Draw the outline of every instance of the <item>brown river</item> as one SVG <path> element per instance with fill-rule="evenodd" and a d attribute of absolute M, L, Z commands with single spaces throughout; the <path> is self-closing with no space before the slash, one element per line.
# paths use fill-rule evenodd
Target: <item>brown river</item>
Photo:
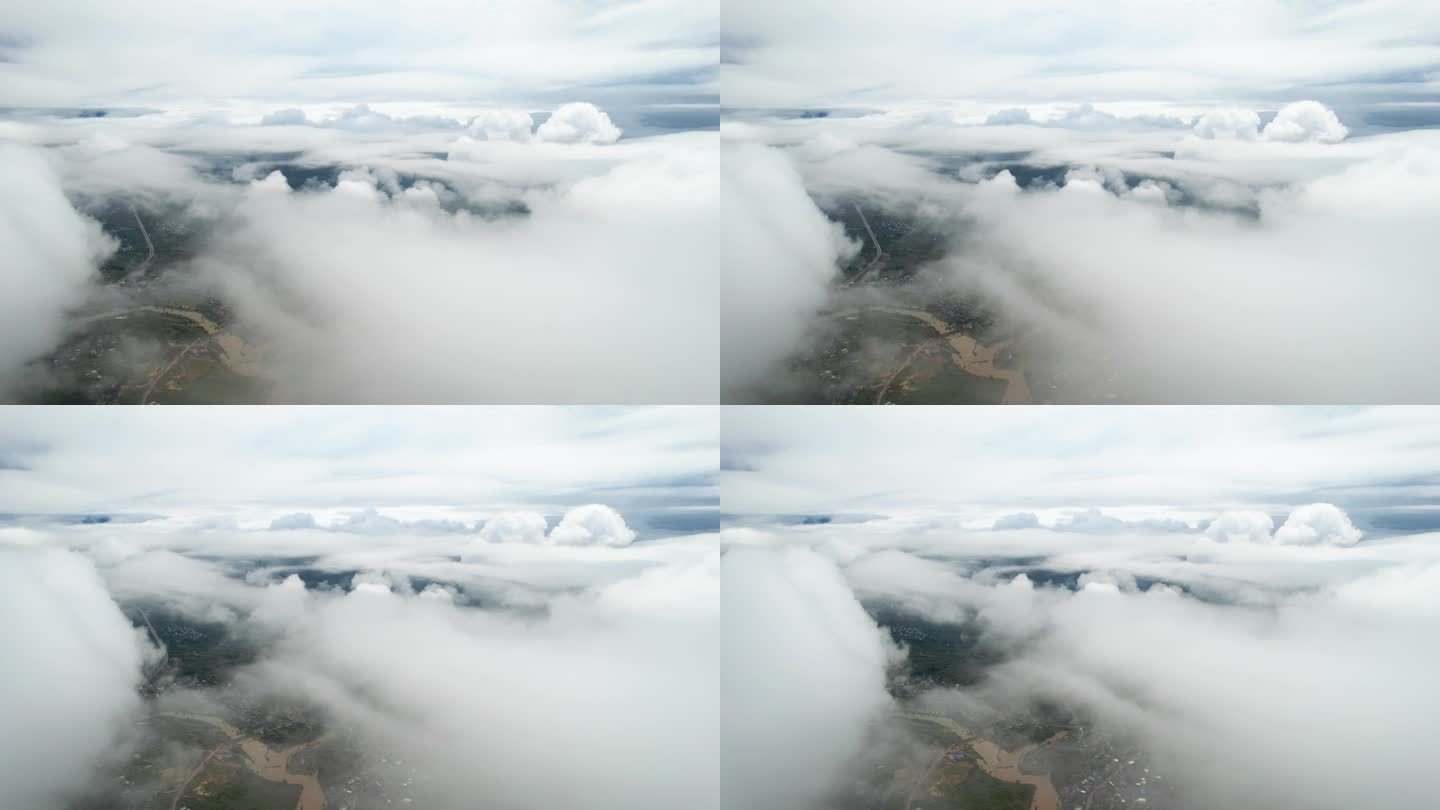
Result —
<path fill-rule="evenodd" d="M 946 323 L 927 311 L 907 308 L 876 306 L 867 310 L 911 317 L 929 325 L 938 335 L 943 335 L 954 362 L 965 372 L 975 376 L 1000 380 L 1006 383 L 1002 404 L 1026 404 L 1030 397 L 1023 371 L 999 368 L 994 365 L 995 356 L 1007 345 L 1003 342 L 985 346 L 968 335 L 960 333 L 947 335 L 952 330 Z M 901 367 L 896 370 L 879 394 L 882 399 L 886 390 L 903 369 L 918 356 L 923 346 L 919 346 Z M 866 310 L 853 309 L 832 313 L 828 317 L 841 318 L 858 314 Z"/>
<path fill-rule="evenodd" d="M 955 732 L 975 751 L 985 772 L 995 778 L 1006 781 L 1032 785 L 1035 789 L 1030 810 L 1059 810 L 1059 800 L 1057 791 L 1047 775 L 1031 775 L 1020 772 L 1020 764 L 1026 755 L 1050 746 L 1065 738 L 1069 732 L 1061 731 L 1046 740 L 1009 751 L 1004 750 L 991 740 L 977 737 L 969 730 L 950 718 L 936 715 L 905 713 L 904 717 L 929 721 Z"/>
<path fill-rule="evenodd" d="M 239 746 L 253 772 L 267 781 L 296 785 L 302 788 L 295 810 L 324 810 L 325 806 L 323 791 L 315 775 L 290 773 L 287 768 L 290 757 L 301 750 L 318 744 L 324 740 L 328 734 L 312 741 L 282 749 L 272 748 L 256 738 L 245 738 L 238 729 L 223 719 L 215 716 L 184 713 L 167 713 L 168 716 L 208 723 L 224 732 L 234 742 L 239 741 Z M 205 764 L 217 750 L 208 753 L 204 761 L 190 776 L 177 794 L 176 801 L 183 795 L 190 782 L 204 770 Z"/>

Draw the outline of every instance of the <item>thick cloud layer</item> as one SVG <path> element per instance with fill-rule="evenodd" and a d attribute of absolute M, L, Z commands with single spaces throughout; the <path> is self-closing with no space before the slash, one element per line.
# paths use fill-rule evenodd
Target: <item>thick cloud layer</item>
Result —
<path fill-rule="evenodd" d="M 714 252 L 691 249 L 710 240 L 718 207 L 718 179 L 712 138 L 700 135 L 658 145 L 644 155 L 553 194 L 536 193 L 528 218 L 492 220 L 443 208 L 433 189 L 418 185 L 400 191 L 369 172 L 345 173 L 333 189 L 293 193 L 278 175 L 253 184 L 240 204 L 236 226 L 196 264 L 233 305 L 247 334 L 273 351 L 264 369 L 279 400 L 344 401 L 702 402 L 713 399 L 717 310 L 713 292 L 717 269 Z"/>
<path fill-rule="evenodd" d="M 725 707 L 721 756 L 724 807 L 760 810 L 798 810 L 816 805 L 836 784 L 847 761 L 861 752 L 868 724 L 882 715 L 891 702 L 885 691 L 886 671 L 896 654 L 893 644 L 866 614 L 832 562 L 808 550 L 768 551 L 744 549 L 726 552 L 723 563 L 722 699 Z"/>
<path fill-rule="evenodd" d="M 804 334 L 809 318 L 824 304 L 827 286 L 837 273 L 839 264 L 860 249 L 844 235 L 843 229 L 820 212 L 806 192 L 801 177 L 779 151 L 751 144 L 727 144 L 723 149 L 724 185 L 724 221 L 722 241 L 725 259 L 722 293 L 723 334 L 721 371 L 725 399 L 744 401 L 752 388 L 778 373 L 782 362 Z"/>
<path fill-rule="evenodd" d="M 503 807 L 579 803 L 599 808 L 663 807 L 683 793 L 698 807 L 717 807 L 716 744 L 718 733 L 716 626 L 719 620 L 716 562 L 701 559 L 552 603 L 550 619 L 528 623 L 458 608 L 438 590 L 409 596 L 372 581 L 341 598 L 309 597 L 287 621 L 293 628 L 275 656 L 251 676 L 268 689 L 298 694 L 327 707 L 342 722 L 351 723 L 404 752 L 404 759 L 426 768 L 420 799 L 441 807 L 464 807 L 481 793 Z M 583 740 L 605 742 L 569 764 L 567 779 L 553 779 L 553 756 Z M 664 610 L 652 609 L 655 594 L 684 594 Z"/>
<path fill-rule="evenodd" d="M 83 556 L 63 550 L 8 547 L 0 537 L 0 616 L 0 645 L 7 662 L 0 670 L 0 749 L 0 806 L 36 808 L 59 807 L 86 786 L 88 772 L 102 761 L 115 759 L 113 748 L 140 703 L 137 692 L 147 646 L 112 599 L 94 566 Z"/>
<path fill-rule="evenodd" d="M 42 152 L 0 143 L 0 177 L 4 177 L 0 195 L 0 252 L 5 258 L 0 274 L 0 395 L 13 388 L 25 364 L 49 350 L 60 336 L 68 310 L 84 302 L 94 277 L 94 269 L 115 247 L 115 242 L 104 234 L 97 223 L 77 212 L 60 190 L 59 181 Z"/>

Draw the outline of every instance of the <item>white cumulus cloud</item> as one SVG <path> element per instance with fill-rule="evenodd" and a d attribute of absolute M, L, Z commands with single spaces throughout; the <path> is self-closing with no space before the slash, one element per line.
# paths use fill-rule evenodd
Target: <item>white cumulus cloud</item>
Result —
<path fill-rule="evenodd" d="M 551 115 L 535 132 L 535 139 L 542 141 L 573 144 L 577 143 L 608 144 L 616 142 L 621 137 L 621 130 L 613 124 L 608 114 L 592 104 L 584 102 L 575 102 L 558 107 Z"/>
<path fill-rule="evenodd" d="M 628 527 L 622 515 L 611 507 L 601 504 L 587 504 L 569 510 L 549 535 L 549 542 L 565 545 L 592 545 L 627 546 L 634 540 L 636 533 Z"/>
<path fill-rule="evenodd" d="M 1352 546 L 1363 537 L 1363 532 L 1356 527 L 1346 513 L 1335 505 L 1327 503 L 1315 503 L 1299 507 L 1292 511 L 1285 522 L 1275 533 L 1275 541 L 1283 544 L 1306 545 L 1327 545 Z"/>

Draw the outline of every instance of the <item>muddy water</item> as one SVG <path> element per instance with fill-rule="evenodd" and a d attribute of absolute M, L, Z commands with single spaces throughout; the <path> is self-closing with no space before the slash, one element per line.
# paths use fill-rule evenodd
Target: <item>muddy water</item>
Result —
<path fill-rule="evenodd" d="M 322 810 L 325 806 L 323 792 L 316 776 L 306 774 L 293 774 L 288 771 L 288 762 L 292 754 L 314 743 L 299 745 L 284 749 L 274 749 L 253 738 L 243 741 L 241 748 L 249 760 L 254 771 L 263 778 L 270 781 L 301 786 L 302 791 L 295 810 Z"/>
<path fill-rule="evenodd" d="M 240 748 L 255 773 L 268 781 L 301 786 L 302 791 L 295 810 L 324 810 L 325 804 L 323 792 L 316 776 L 305 774 L 293 774 L 288 771 L 288 761 L 293 754 L 323 741 L 328 734 L 316 740 L 284 749 L 274 749 L 255 738 L 244 738 L 240 743 Z M 215 716 L 173 712 L 167 716 L 207 723 L 220 729 L 233 741 L 243 737 L 238 729 L 223 719 Z M 191 777 L 192 780 L 203 768 L 203 764 Z"/>
<path fill-rule="evenodd" d="M 1069 732 L 1061 731 L 1046 740 L 1009 751 L 1003 749 L 989 739 L 975 737 L 973 733 L 950 718 L 934 715 L 905 713 L 905 717 L 924 720 L 938 724 L 956 733 L 975 751 L 985 772 L 995 778 L 1007 781 L 1032 785 L 1035 789 L 1030 810 L 1059 810 L 1060 804 L 1057 791 L 1047 775 L 1029 775 L 1020 772 L 1020 763 L 1027 754 L 1050 746 L 1065 738 Z"/>
<path fill-rule="evenodd" d="M 1001 380 L 1007 384 L 1001 404 L 1023 404 L 1029 401 L 1028 386 L 1021 371 L 997 368 L 994 364 L 995 357 L 1005 346 L 1004 342 L 985 346 L 966 334 L 953 334 L 945 338 L 954 354 L 954 360 L 964 371 L 975 376 Z M 908 316 L 926 323 L 939 335 L 950 331 L 950 327 L 938 318 L 926 311 L 900 308 L 876 307 L 879 311 Z"/>

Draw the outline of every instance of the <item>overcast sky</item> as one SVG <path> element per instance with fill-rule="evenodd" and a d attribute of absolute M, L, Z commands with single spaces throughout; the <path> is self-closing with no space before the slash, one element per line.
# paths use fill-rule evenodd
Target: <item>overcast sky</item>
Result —
<path fill-rule="evenodd" d="M 1183 105 L 1272 104 L 1320 95 L 1334 105 L 1435 101 L 1440 84 L 1440 12 L 1427 0 L 1329 0 L 1305 4 L 1278 0 L 1100 0 L 1080 6 L 1058 0 L 1024 0 L 1002 4 L 929 2 L 909 0 L 883 4 L 805 0 L 778 5 L 755 0 L 725 2 L 722 79 L 725 105 L 743 107 L 850 106 L 888 107 L 941 103 L 1157 102 Z"/>
<path fill-rule="evenodd" d="M 511 508 L 551 513 L 596 500 L 644 511 L 714 510 L 717 497 L 715 477 L 718 408 L 601 409 L 526 407 L 385 408 L 381 409 L 238 407 L 147 410 L 12 408 L 0 422 L 0 512 L 30 515 L 89 513 L 158 515 L 178 520 L 226 516 L 264 524 L 284 513 L 312 510 L 398 509 L 410 516 L 475 520 Z"/>
<path fill-rule="evenodd" d="M 603 0 L 581 3 L 547 0 L 530 2 L 430 0 L 401 4 L 378 2 L 223 2 L 197 6 L 175 0 L 146 0 L 120 5 L 89 0 L 20 1 L 0 12 L 0 105 L 224 108 L 254 104 L 401 102 L 537 105 L 580 99 L 631 107 L 664 104 L 715 103 L 719 8 L 713 0 Z"/>
<path fill-rule="evenodd" d="M 817 406 L 801 408 L 729 407 L 724 412 L 722 489 L 725 511 L 734 514 L 865 514 L 899 516 L 947 514 L 986 523 L 1000 514 L 1028 510 L 1105 510 L 1132 517 L 1196 519 L 1231 509 L 1282 510 L 1313 501 L 1331 501 L 1358 511 L 1426 508 L 1439 494 L 1440 422 L 1430 408 L 1377 408 L 1074 407 L 1009 410 L 976 408 L 882 408 L 832 409 Z"/>

